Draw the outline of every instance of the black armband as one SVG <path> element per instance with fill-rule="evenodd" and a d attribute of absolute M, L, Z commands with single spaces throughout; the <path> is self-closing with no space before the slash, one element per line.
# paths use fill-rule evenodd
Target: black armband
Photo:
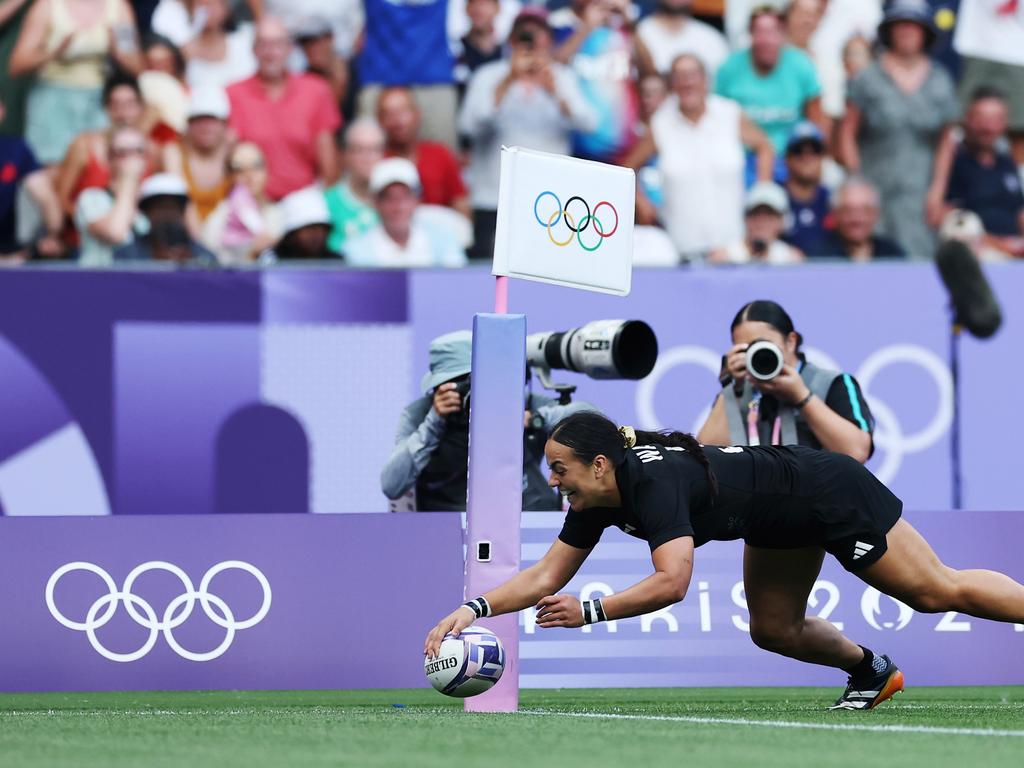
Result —
<path fill-rule="evenodd" d="M 481 596 L 465 603 L 464 606 L 467 607 L 474 612 L 477 619 L 492 616 L 491 608 L 489 604 L 483 596 Z"/>
<path fill-rule="evenodd" d="M 592 600 L 581 601 L 584 624 L 587 625 L 608 620 L 607 619 L 600 597 Z"/>

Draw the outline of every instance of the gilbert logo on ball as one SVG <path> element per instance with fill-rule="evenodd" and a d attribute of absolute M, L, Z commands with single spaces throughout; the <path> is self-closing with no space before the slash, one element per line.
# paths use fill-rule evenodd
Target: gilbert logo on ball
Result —
<path fill-rule="evenodd" d="M 458 637 L 447 635 L 442 642 L 436 659 L 425 659 L 424 664 L 425 673 L 435 689 L 446 695 L 462 698 L 473 696 L 489 690 L 501 677 L 505 663 L 505 655 L 500 639 L 486 628 L 474 625 L 463 630 Z"/>

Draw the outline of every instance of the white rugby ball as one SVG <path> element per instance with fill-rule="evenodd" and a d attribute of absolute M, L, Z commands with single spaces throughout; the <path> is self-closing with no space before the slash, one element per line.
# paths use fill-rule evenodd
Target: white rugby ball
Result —
<path fill-rule="evenodd" d="M 505 663 L 504 649 L 497 635 L 483 627 L 475 625 L 463 630 L 457 638 L 447 634 L 442 642 L 437 658 L 424 660 L 425 673 L 434 688 L 445 695 L 461 698 L 477 695 L 488 690 L 500 679 Z"/>

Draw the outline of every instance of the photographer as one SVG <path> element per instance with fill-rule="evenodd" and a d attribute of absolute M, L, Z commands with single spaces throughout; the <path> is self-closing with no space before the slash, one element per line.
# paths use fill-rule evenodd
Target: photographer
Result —
<path fill-rule="evenodd" d="M 822 369 L 808 362 L 799 350 L 804 338 L 795 331 L 791 318 L 781 306 L 773 301 L 757 300 L 747 304 L 736 315 L 731 326 L 733 345 L 724 357 L 721 379 L 723 388 L 698 436 L 700 443 L 714 445 L 803 445 L 846 454 L 864 464 L 873 452 L 874 420 L 857 382 L 850 374 Z"/>
<path fill-rule="evenodd" d="M 382 491 L 390 500 L 397 500 L 414 488 L 417 511 L 463 511 L 466 507 L 468 464 L 469 419 L 469 375 L 471 367 L 472 335 L 470 331 L 457 331 L 433 339 L 429 349 L 430 370 L 421 383 L 425 395 L 405 407 L 401 416 L 395 449 L 381 472 Z M 557 422 L 574 412 L 594 409 L 589 404 L 578 402 L 562 406 L 550 397 L 528 393 L 525 402 L 524 423 L 523 510 L 561 510 L 562 504 L 560 496 L 549 488 L 540 468 L 546 436 Z"/>

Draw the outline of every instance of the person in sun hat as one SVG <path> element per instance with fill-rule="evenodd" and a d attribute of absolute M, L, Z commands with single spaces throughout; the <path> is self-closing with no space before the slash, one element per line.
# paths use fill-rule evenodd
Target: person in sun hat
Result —
<path fill-rule="evenodd" d="M 278 206 L 283 234 L 274 247 L 260 255 L 261 264 L 271 264 L 288 260 L 333 260 L 338 258 L 338 254 L 329 250 L 327 241 L 331 226 L 329 212 L 321 190 L 314 186 L 290 194 L 281 200 Z"/>
<path fill-rule="evenodd" d="M 191 262 L 209 265 L 217 264 L 214 255 L 190 235 L 186 221 L 186 212 L 191 202 L 185 180 L 170 173 L 159 173 L 149 177 L 142 182 L 139 189 L 138 211 L 145 218 L 146 226 L 129 242 L 113 251 L 113 261 L 169 261 L 181 263 Z"/>
<path fill-rule="evenodd" d="M 418 220 L 415 216 L 420 200 L 421 187 L 417 170 L 412 162 L 403 158 L 385 158 L 374 166 L 370 176 L 369 187 L 379 219 L 378 224 L 346 242 L 343 247 L 346 261 L 352 266 L 371 267 L 458 267 L 466 264 L 466 257 L 454 234 L 447 229 Z"/>
<path fill-rule="evenodd" d="M 781 235 L 785 228 L 785 221 L 790 212 L 788 200 L 785 190 L 775 182 L 763 181 L 755 184 L 748 192 L 744 212 L 745 232 L 743 240 L 732 243 L 711 253 L 708 259 L 710 263 L 731 264 L 763 263 L 775 265 L 794 264 L 803 261 L 804 256 L 800 250 L 782 240 Z"/>
<path fill-rule="evenodd" d="M 394 451 L 382 470 L 381 483 L 384 494 L 394 502 L 412 492 L 415 509 L 423 511 L 460 511 L 466 508 L 468 461 L 470 378 L 472 354 L 472 333 L 466 329 L 440 335 L 431 341 L 429 349 L 429 369 L 421 381 L 422 396 L 405 407 L 400 417 Z M 544 441 L 552 425 L 571 413 L 593 408 L 583 401 L 561 406 L 555 399 L 524 389 L 523 510 L 561 510 L 561 500 L 546 485 L 540 469 Z"/>

